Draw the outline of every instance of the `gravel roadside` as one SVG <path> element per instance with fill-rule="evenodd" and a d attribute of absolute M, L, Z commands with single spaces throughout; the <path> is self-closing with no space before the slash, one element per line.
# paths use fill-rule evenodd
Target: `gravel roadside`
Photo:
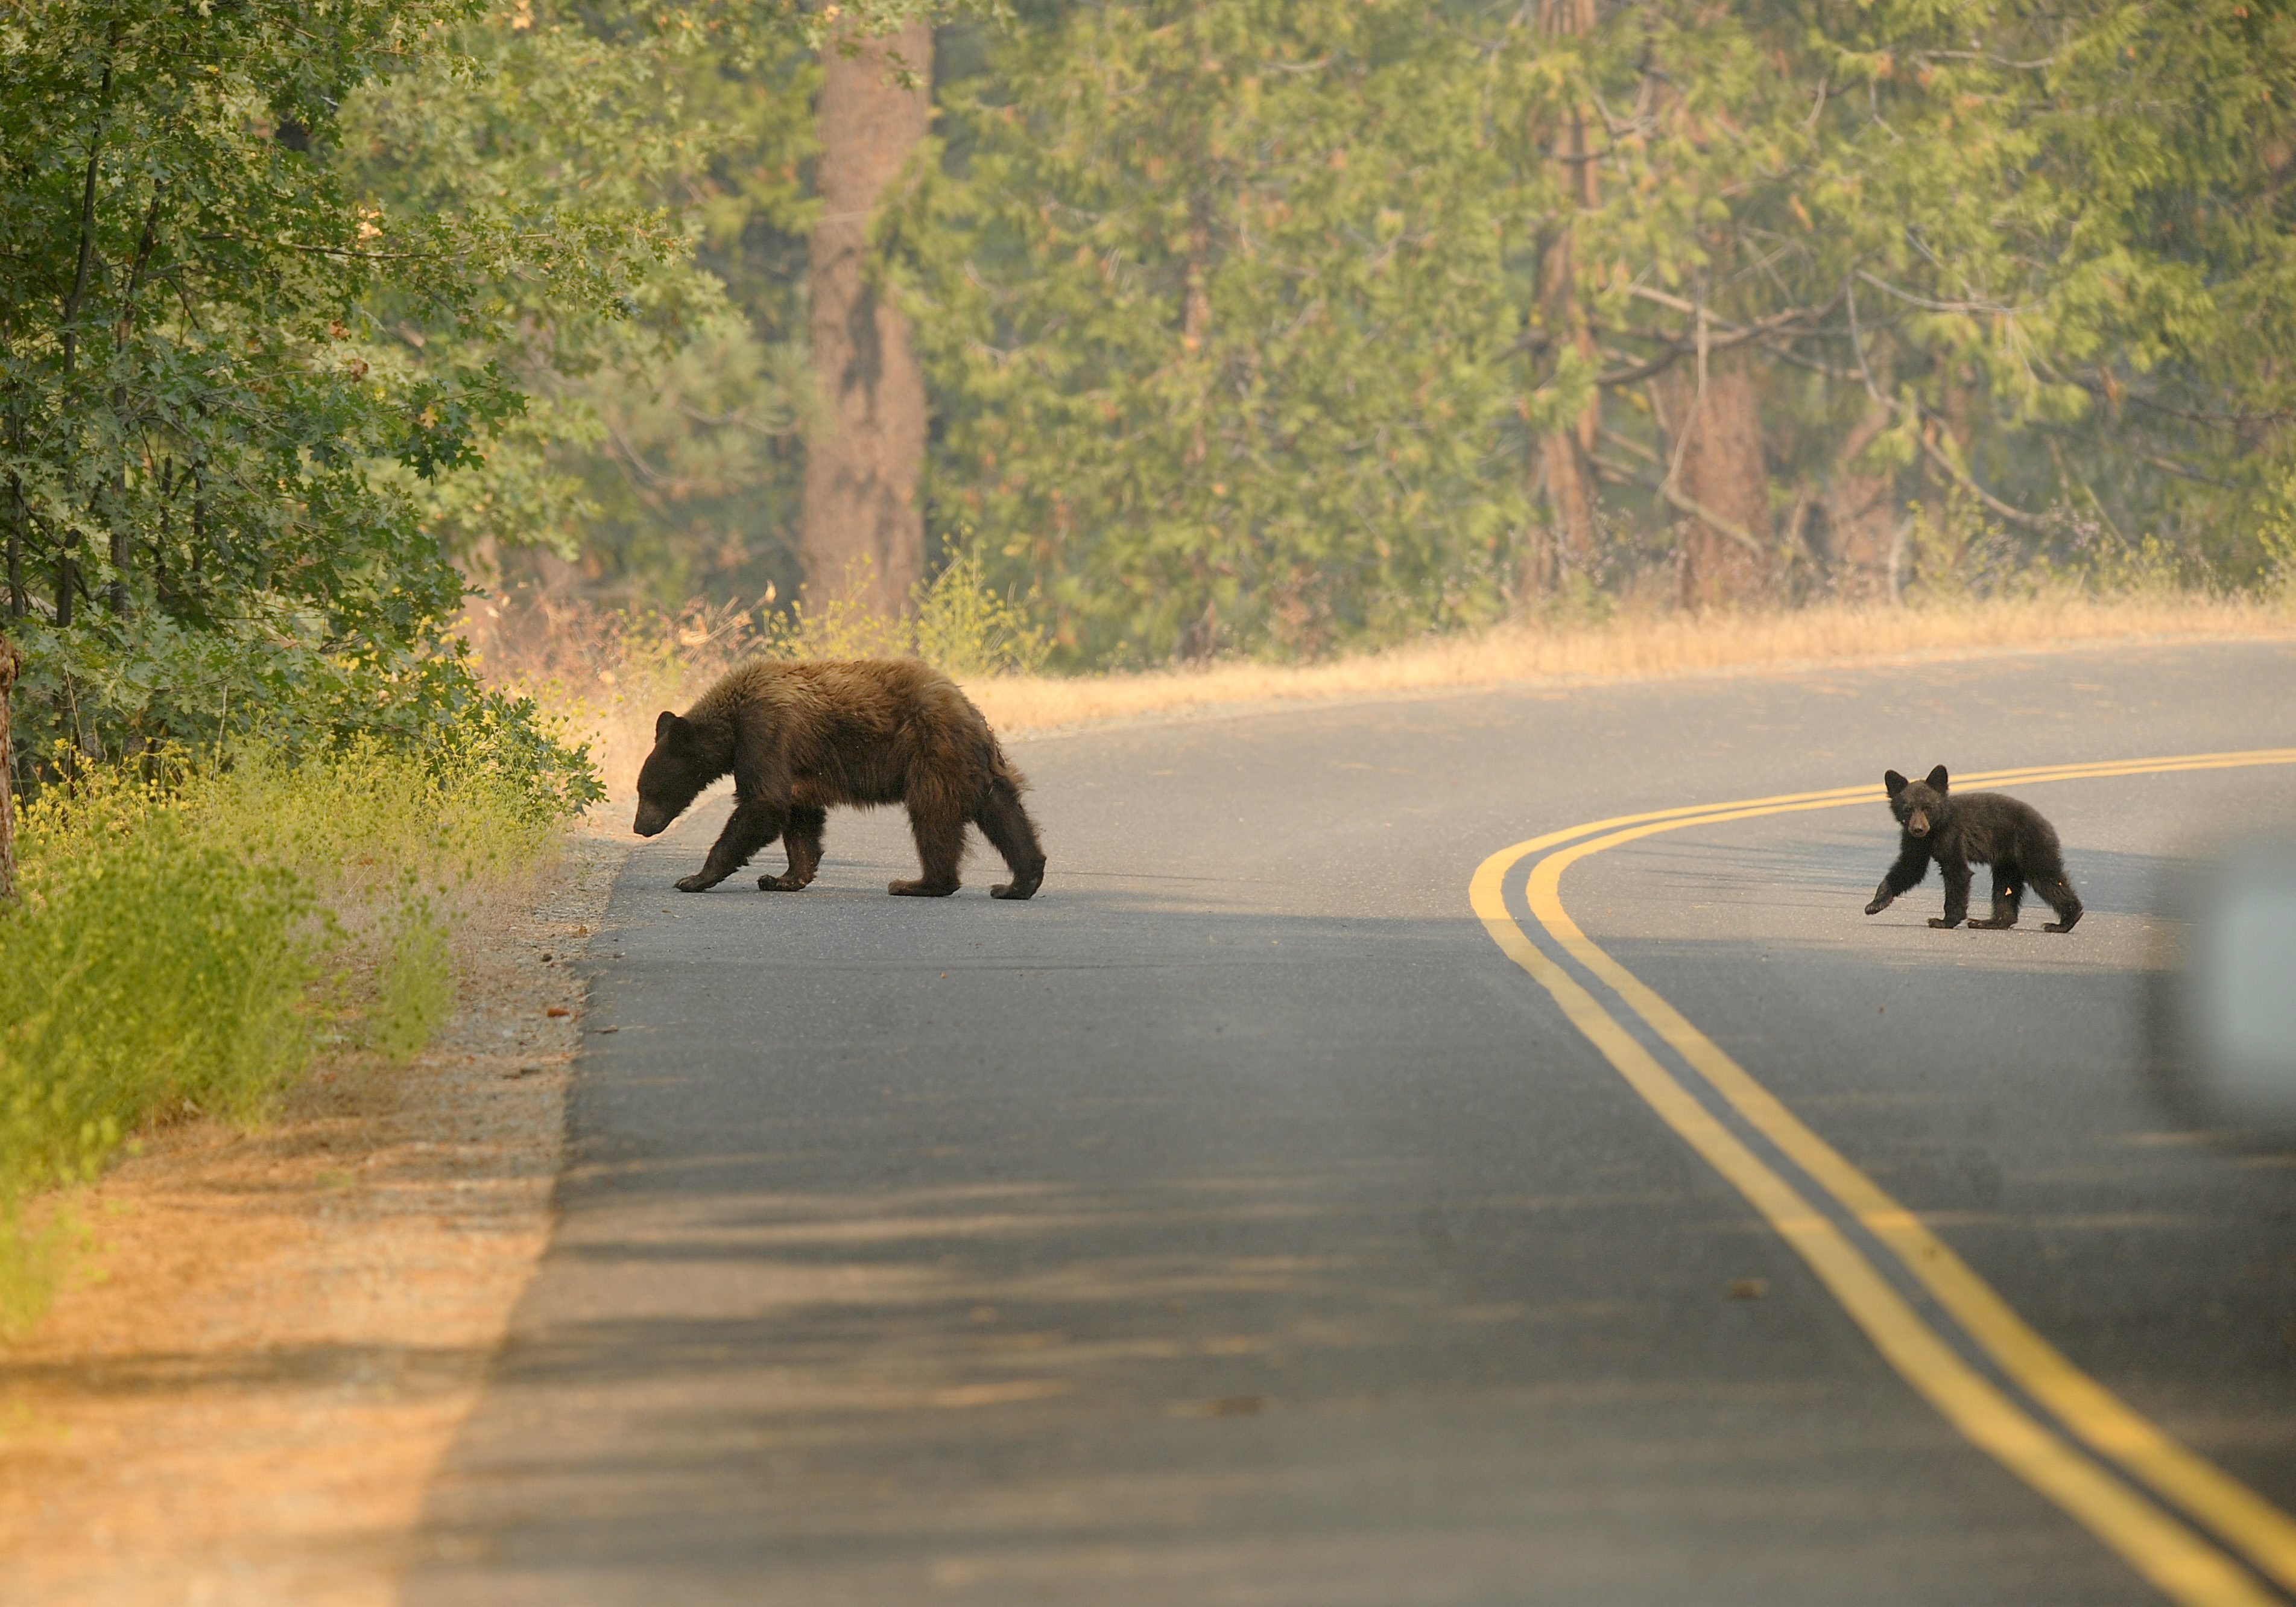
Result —
<path fill-rule="evenodd" d="M 560 1166 L 567 1074 L 581 1034 L 587 954 L 627 844 L 578 832 L 527 890 L 480 911 L 461 931 L 458 1010 L 430 1049 L 407 1067 L 350 1060 L 321 1065 L 259 1133 L 198 1121 L 162 1131 L 74 1203 L 90 1242 L 71 1284 L 31 1337 L 0 1350 L 0 1603 L 365 1605 L 391 1601 L 429 1476 L 477 1397 L 488 1362 L 547 1239 L 551 1189 Z"/>

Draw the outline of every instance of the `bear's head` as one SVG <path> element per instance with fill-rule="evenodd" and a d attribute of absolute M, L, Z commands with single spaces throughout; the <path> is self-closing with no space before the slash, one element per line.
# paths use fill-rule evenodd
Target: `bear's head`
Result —
<path fill-rule="evenodd" d="M 642 767 L 637 782 L 638 802 L 633 830 L 641 836 L 651 837 L 667 829 L 693 802 L 701 791 L 724 773 L 725 766 L 713 763 L 702 732 L 690 721 L 665 709 L 657 719 L 657 742 Z"/>
<path fill-rule="evenodd" d="M 1907 832 L 1917 839 L 1925 838 L 1940 825 L 1948 791 L 1949 778 L 1946 766 L 1939 764 L 1922 782 L 1912 782 L 1893 769 L 1885 772 L 1884 783 L 1892 813 Z"/>

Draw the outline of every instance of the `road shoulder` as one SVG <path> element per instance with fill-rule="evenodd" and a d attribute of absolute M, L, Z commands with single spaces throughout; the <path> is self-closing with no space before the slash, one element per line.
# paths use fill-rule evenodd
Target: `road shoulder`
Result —
<path fill-rule="evenodd" d="M 73 1283 L 34 1334 L 0 1353 L 0 1603 L 380 1603 L 391 1600 L 428 1480 L 479 1394 L 485 1370 L 548 1238 L 550 1196 L 562 1160 L 565 1091 L 587 993 L 583 959 L 627 848 L 604 837 L 572 834 L 557 863 L 521 893 L 478 912 L 458 936 L 462 976 L 456 1013 L 430 1050 L 403 1068 L 353 1060 L 324 1064 L 291 1095 L 277 1120 L 252 1135 L 197 1120 L 168 1129 L 72 1204 L 91 1244 Z"/>

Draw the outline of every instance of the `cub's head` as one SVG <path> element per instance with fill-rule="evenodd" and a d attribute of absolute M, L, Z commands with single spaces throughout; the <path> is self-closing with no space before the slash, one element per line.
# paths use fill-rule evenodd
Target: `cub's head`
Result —
<path fill-rule="evenodd" d="M 1914 838 L 1925 838 L 1939 825 L 1948 791 L 1948 776 L 1946 766 L 1939 765 L 1921 782 L 1912 782 L 1893 769 L 1885 772 L 1884 782 L 1893 815 Z"/>
<path fill-rule="evenodd" d="M 724 766 L 712 763 L 701 732 L 691 722 L 666 709 L 658 717 L 656 743 L 640 770 L 637 784 L 638 803 L 633 829 L 638 835 L 651 837 L 667 829 L 709 784 L 723 773 Z"/>

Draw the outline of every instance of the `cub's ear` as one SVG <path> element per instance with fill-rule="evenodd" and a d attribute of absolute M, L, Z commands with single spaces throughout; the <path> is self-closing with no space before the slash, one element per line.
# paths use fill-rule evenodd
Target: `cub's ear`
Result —
<path fill-rule="evenodd" d="M 1899 795 L 1908 784 L 1907 778 L 1893 769 L 1885 771 L 1884 779 L 1885 791 L 1892 799 Z"/>
<path fill-rule="evenodd" d="M 1925 785 L 1942 795 L 1948 791 L 1948 774 L 1946 767 L 1941 764 L 1933 768 L 1926 778 Z"/>
<path fill-rule="evenodd" d="M 679 722 L 678 717 L 673 711 L 664 709 L 658 717 L 656 726 L 656 739 L 658 743 L 665 740 Z"/>

